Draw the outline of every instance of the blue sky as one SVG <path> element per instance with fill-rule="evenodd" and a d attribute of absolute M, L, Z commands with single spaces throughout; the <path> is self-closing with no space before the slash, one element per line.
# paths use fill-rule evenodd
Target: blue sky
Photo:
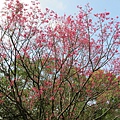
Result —
<path fill-rule="evenodd" d="M 90 5 L 93 9 L 94 10 L 93 13 L 104 12 L 105 10 L 111 13 L 111 17 L 114 17 L 119 16 L 120 18 L 120 0 L 39 0 L 41 4 L 41 8 L 43 9 L 47 7 L 53 10 L 59 14 L 59 15 L 63 15 L 65 13 L 69 15 L 70 14 L 72 14 L 73 16 L 73 14 L 78 12 L 78 9 L 75 7 L 78 5 L 80 5 L 84 7 L 85 4 L 90 3 Z M 32 0 L 21 0 L 19 1 L 24 2 L 30 4 L 30 1 Z M 6 0 L 0 0 L 0 10 L 2 7 L 2 3 Z"/>
<path fill-rule="evenodd" d="M 80 5 L 84 7 L 85 4 L 90 3 L 90 5 L 93 9 L 94 10 L 93 12 L 95 13 L 100 12 L 104 12 L 106 8 L 106 11 L 110 12 L 112 17 L 120 16 L 120 0 L 39 0 L 41 4 L 42 9 L 43 8 L 47 7 L 53 10 L 59 14 L 60 15 L 65 14 L 63 13 L 69 14 L 73 14 L 79 11 L 78 10 L 76 7 L 78 5 Z"/>

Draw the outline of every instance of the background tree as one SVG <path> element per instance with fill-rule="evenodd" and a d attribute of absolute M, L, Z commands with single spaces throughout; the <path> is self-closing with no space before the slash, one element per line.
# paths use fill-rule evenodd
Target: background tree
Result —
<path fill-rule="evenodd" d="M 120 65 L 119 57 L 120 35 L 119 22 L 113 18 L 110 18 L 109 12 L 92 14 L 92 8 L 87 4 L 84 9 L 78 5 L 79 13 L 75 16 L 59 16 L 53 11 L 46 8 L 46 12 L 42 12 L 37 1 L 32 1 L 32 5 L 30 8 L 27 4 L 23 4 L 18 0 L 6 0 L 6 7 L 3 8 L 0 29 L 1 36 L 0 43 L 0 93 L 0 114 L 3 119 L 9 120 L 13 119 L 18 120 L 39 120 L 43 119 L 48 120 L 65 120 L 74 119 L 86 120 L 115 119 L 120 118 L 119 113 L 119 92 L 120 88 L 119 83 L 120 79 L 119 74 L 119 63 Z M 15 11 L 19 8 L 19 11 Z M 52 23 L 56 23 L 53 26 Z"/>

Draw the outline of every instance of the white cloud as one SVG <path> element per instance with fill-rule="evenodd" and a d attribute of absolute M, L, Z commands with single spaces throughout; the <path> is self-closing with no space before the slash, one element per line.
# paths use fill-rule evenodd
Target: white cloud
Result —
<path fill-rule="evenodd" d="M 45 8 L 49 8 L 53 10 L 64 10 L 65 8 L 65 6 L 62 1 L 58 0 L 38 0 L 40 1 L 41 9 L 44 10 Z"/>
<path fill-rule="evenodd" d="M 4 0 L 0 0 L 0 10 L 3 8 Z"/>

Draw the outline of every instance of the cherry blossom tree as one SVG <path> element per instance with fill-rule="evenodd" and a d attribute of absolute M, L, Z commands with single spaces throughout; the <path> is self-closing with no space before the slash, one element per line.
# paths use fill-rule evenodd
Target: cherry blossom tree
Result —
<path fill-rule="evenodd" d="M 120 62 L 120 31 L 118 17 L 112 19 L 109 12 L 92 14 L 92 8 L 87 4 L 84 9 L 80 6 L 77 6 L 79 10 L 78 14 L 75 16 L 66 16 L 68 15 L 59 16 L 53 11 L 46 8 L 46 12 L 42 12 L 38 1 L 31 1 L 32 5 L 30 6 L 26 4 L 22 3 L 18 0 L 6 0 L 5 6 L 1 12 L 2 15 L 0 29 L 0 115 L 3 119 L 28 120 L 80 120 L 97 120 L 104 119 L 104 120 L 120 118 L 120 97 L 119 93 L 120 89 L 119 83 L 120 81 L 120 72 L 119 68 Z"/>

